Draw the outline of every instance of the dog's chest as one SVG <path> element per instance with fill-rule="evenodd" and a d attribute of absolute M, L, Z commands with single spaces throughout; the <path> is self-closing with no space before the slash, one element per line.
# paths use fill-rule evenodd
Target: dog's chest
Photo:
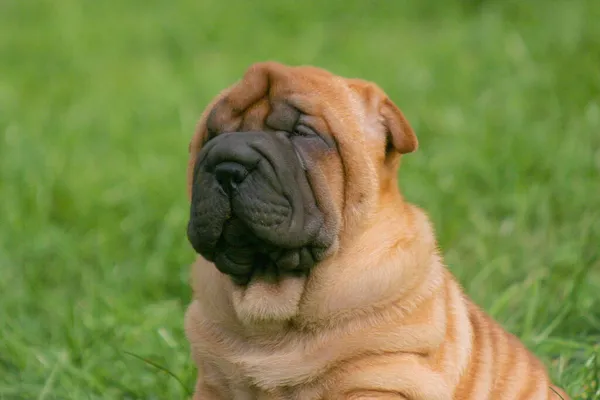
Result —
<path fill-rule="evenodd" d="M 309 384 L 303 384 L 292 386 L 274 386 L 270 385 L 265 382 L 256 382 L 254 377 L 247 376 L 243 368 L 238 368 L 230 363 L 221 361 L 218 364 L 221 376 L 221 381 L 225 383 L 225 392 L 228 392 L 226 398 L 234 400 L 318 400 L 323 399 L 324 390 L 324 386 L 318 382 L 313 382 Z M 288 370 L 294 370 L 291 365 Z"/>
<path fill-rule="evenodd" d="M 261 358 L 257 353 L 250 357 L 224 357 L 214 360 L 212 364 L 219 371 L 214 371 L 219 378 L 228 393 L 227 398 L 234 400 L 322 400 L 325 387 L 323 379 L 312 377 L 306 380 L 307 377 L 297 375 L 294 371 L 304 369 L 287 357 L 271 353 L 265 354 Z M 274 361 L 279 358 L 278 362 L 269 363 Z M 284 360 L 288 360 L 287 364 Z"/>
<path fill-rule="evenodd" d="M 197 300 L 191 304 L 186 315 L 186 333 L 192 344 L 194 357 L 201 366 L 201 378 L 207 385 L 221 388 L 223 392 L 230 393 L 225 398 L 237 400 L 254 399 L 276 400 L 281 399 L 304 399 L 308 400 L 321 398 L 319 388 L 323 388 L 323 370 L 336 355 L 324 352 L 305 335 L 295 334 L 291 332 L 284 334 L 273 333 L 261 335 L 240 335 L 211 322 L 211 315 L 207 315 Z M 319 356 L 315 357 L 315 351 Z"/>

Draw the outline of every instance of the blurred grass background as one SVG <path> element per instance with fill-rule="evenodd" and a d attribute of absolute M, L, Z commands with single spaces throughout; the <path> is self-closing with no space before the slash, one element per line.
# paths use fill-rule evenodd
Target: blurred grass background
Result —
<path fill-rule="evenodd" d="M 186 217 L 185 172 L 188 145 L 196 120 L 209 99 L 240 77 L 250 63 L 271 59 L 288 63 L 319 65 L 339 74 L 373 80 L 382 86 L 407 115 L 420 138 L 420 151 L 405 158 L 399 179 L 407 197 L 430 212 L 448 263 L 473 298 L 508 329 L 521 337 L 548 365 L 553 377 L 578 399 L 600 399 L 600 2 L 591 0 L 505 1 L 306 1 L 168 1 L 1 0 L 0 5 L 0 399 L 183 399 L 193 387 L 194 372 L 183 333 L 183 313 L 191 295 L 186 281 L 193 254 L 185 238 Z"/>

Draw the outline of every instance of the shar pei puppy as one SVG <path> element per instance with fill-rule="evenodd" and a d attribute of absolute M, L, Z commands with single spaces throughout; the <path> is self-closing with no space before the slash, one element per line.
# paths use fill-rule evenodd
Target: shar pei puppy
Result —
<path fill-rule="evenodd" d="M 187 236 L 198 257 L 192 268 L 193 299 L 186 314 L 186 332 L 198 370 L 195 400 L 315 399 L 506 400 L 568 399 L 567 394 L 551 384 L 544 365 L 514 336 L 504 330 L 468 298 L 444 264 L 429 219 L 423 211 L 405 201 L 396 182 L 401 156 L 417 149 L 417 137 L 402 112 L 377 85 L 363 80 L 345 78 L 311 66 L 292 67 L 270 61 L 251 65 L 242 79 L 218 95 L 201 116 L 191 143 L 188 176 L 190 213 Z"/>

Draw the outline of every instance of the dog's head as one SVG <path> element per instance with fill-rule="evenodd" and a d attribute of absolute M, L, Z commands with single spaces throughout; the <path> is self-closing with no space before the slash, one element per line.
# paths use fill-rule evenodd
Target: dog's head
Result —
<path fill-rule="evenodd" d="M 200 120 L 191 144 L 188 171 L 188 189 L 192 204 L 187 235 L 194 249 L 204 258 L 214 263 L 219 271 L 230 276 L 236 285 L 244 286 L 257 277 L 273 279 L 283 276 L 306 276 L 315 265 L 336 252 L 340 244 L 359 233 L 387 197 L 397 195 L 396 174 L 400 155 L 416 150 L 418 140 L 401 112 L 379 87 L 369 82 L 343 78 L 314 67 L 290 67 L 271 62 L 252 65 L 241 80 L 223 92 L 208 106 Z"/>

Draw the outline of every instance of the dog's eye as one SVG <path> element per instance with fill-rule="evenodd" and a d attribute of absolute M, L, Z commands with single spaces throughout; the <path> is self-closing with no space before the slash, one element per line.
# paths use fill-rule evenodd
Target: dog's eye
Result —
<path fill-rule="evenodd" d="M 311 139 L 318 139 L 326 144 L 328 148 L 333 149 L 337 147 L 336 143 L 332 136 L 327 134 L 323 134 L 318 132 L 309 126 L 302 124 L 297 124 L 294 128 L 291 134 L 292 137 L 295 137 Z"/>
<path fill-rule="evenodd" d="M 307 137 L 314 136 L 318 136 L 317 132 L 308 126 L 306 125 L 299 124 L 294 127 L 292 134 L 296 136 L 303 136 Z"/>

